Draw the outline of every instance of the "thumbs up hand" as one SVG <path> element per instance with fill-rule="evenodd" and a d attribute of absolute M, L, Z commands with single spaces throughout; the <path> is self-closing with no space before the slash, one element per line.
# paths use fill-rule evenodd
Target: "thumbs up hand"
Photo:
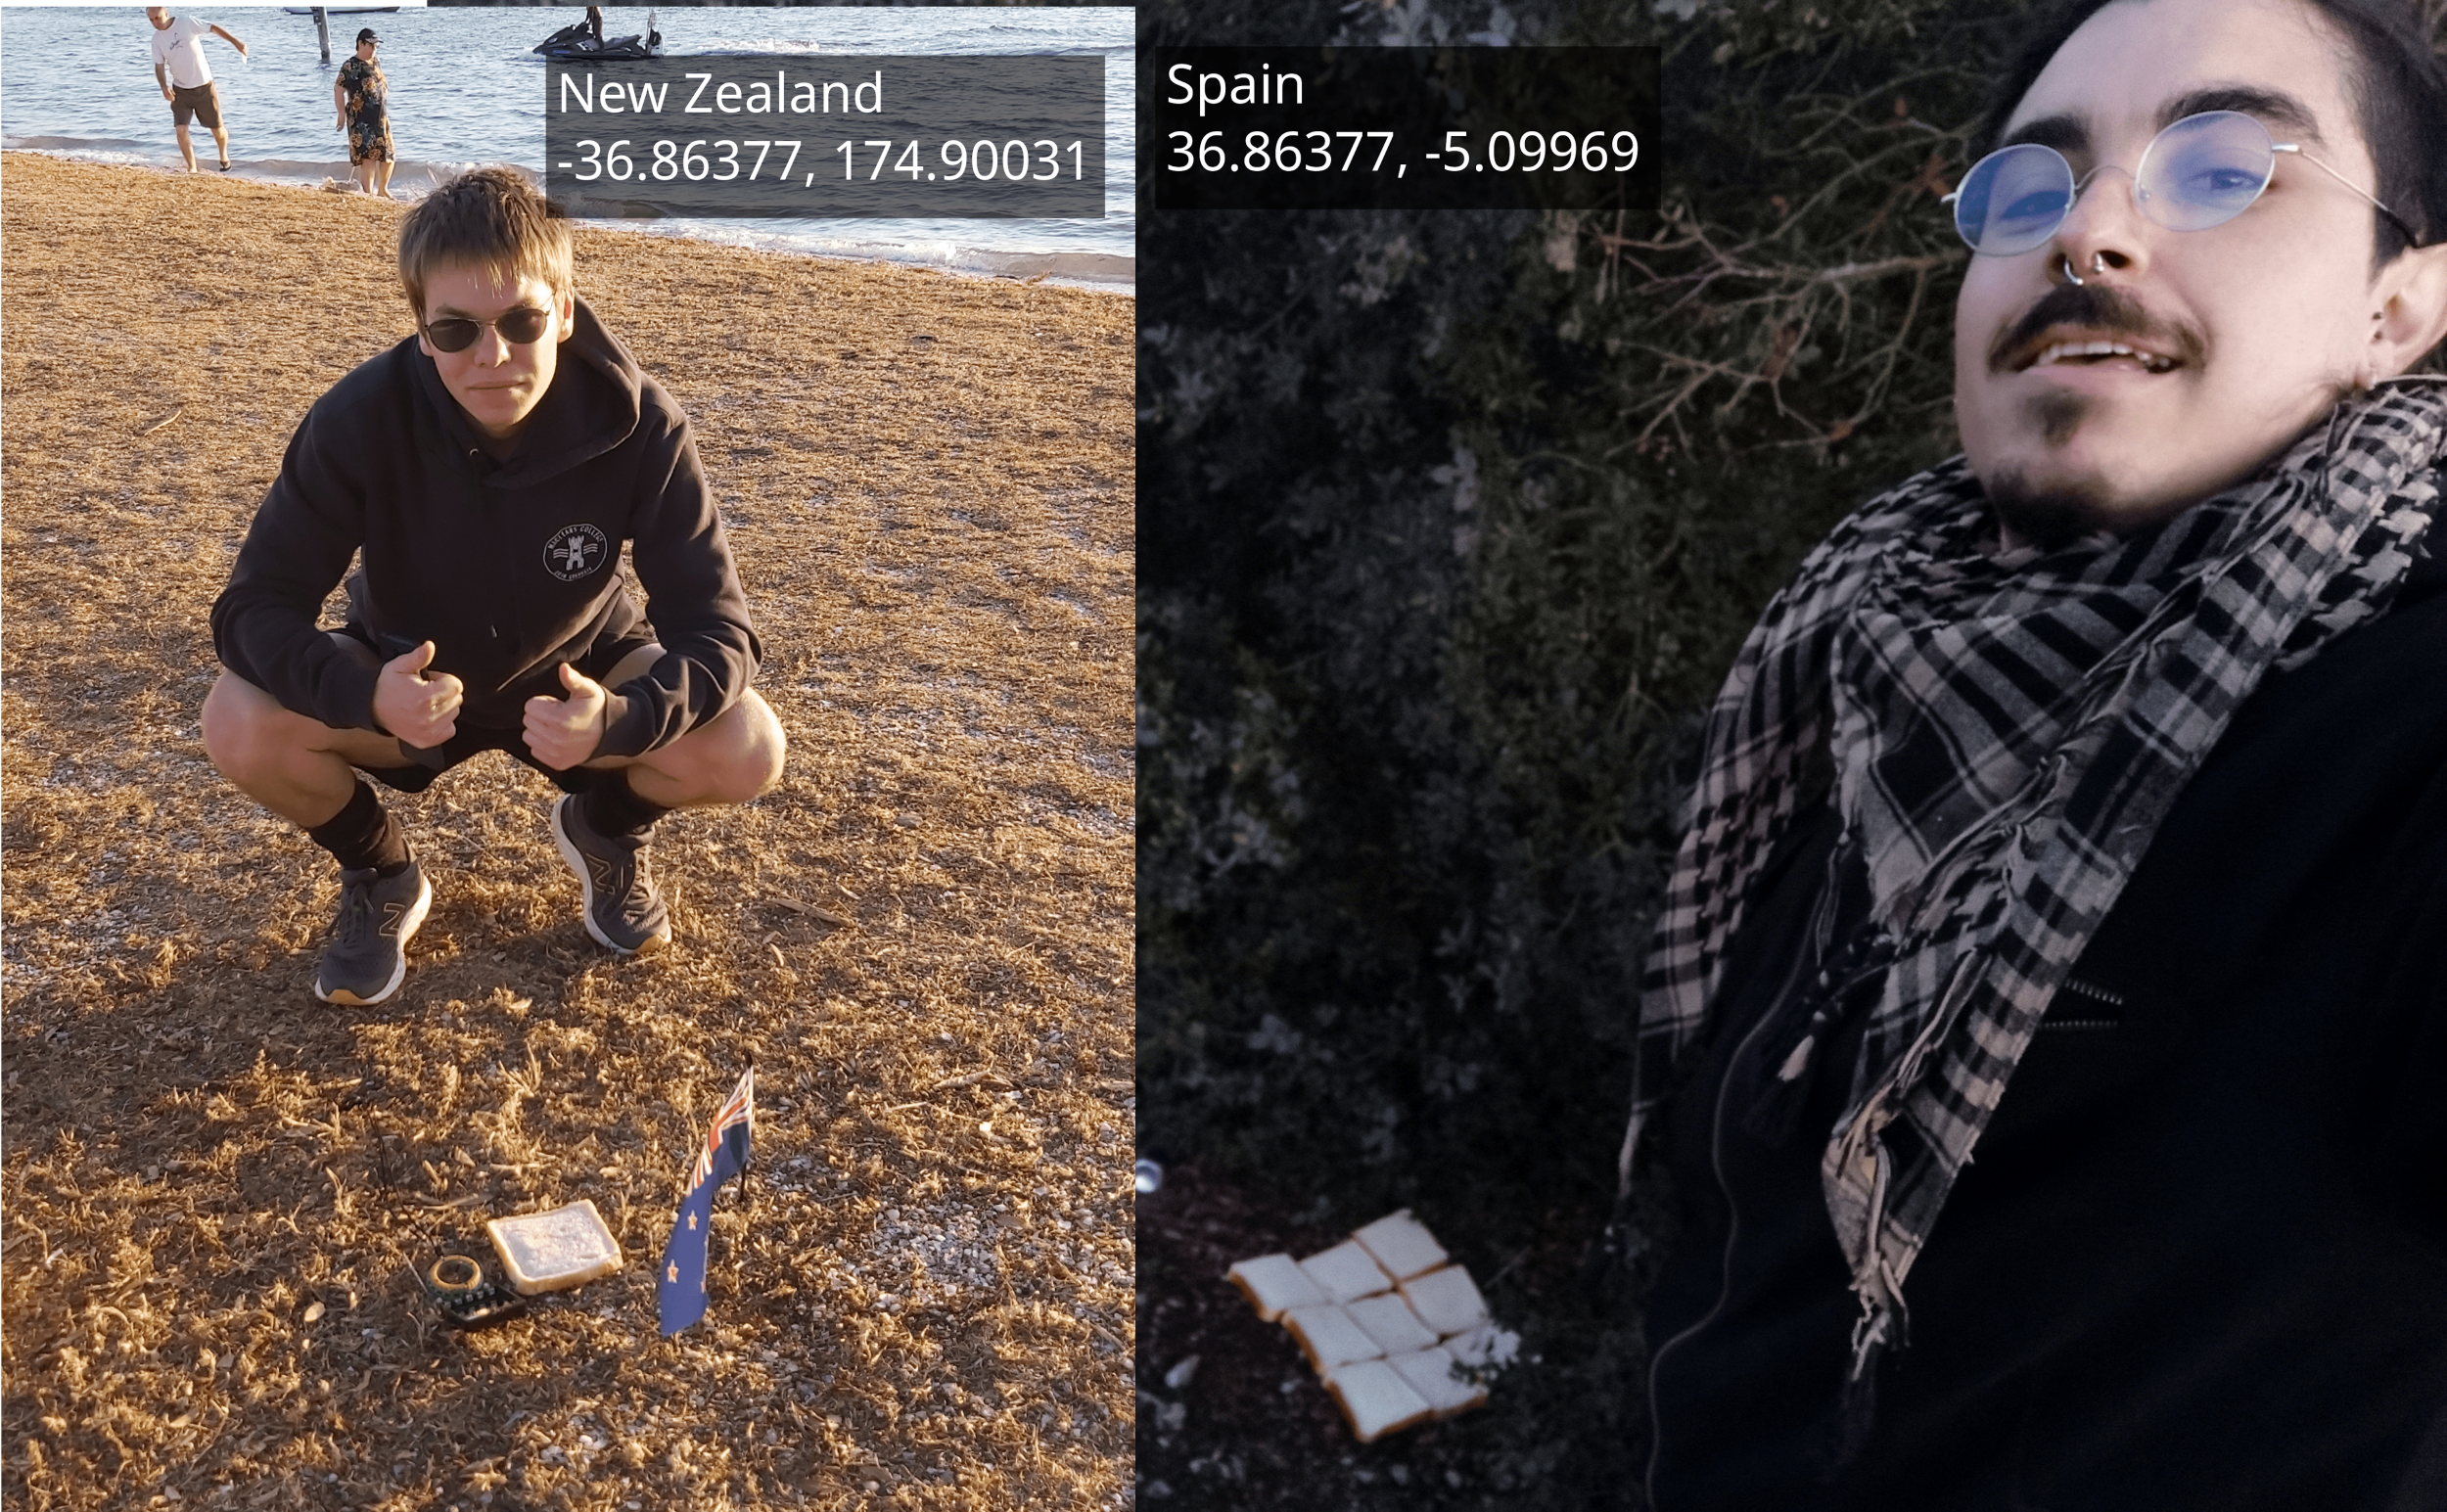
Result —
<path fill-rule="evenodd" d="M 455 717 L 463 702 L 463 683 L 449 673 L 425 674 L 437 652 L 434 643 L 428 640 L 385 664 L 379 673 L 373 701 L 373 714 L 380 727 L 409 747 L 439 747 L 455 734 Z"/>
<path fill-rule="evenodd" d="M 545 766 L 558 771 L 577 766 L 593 756 L 607 727 L 611 697 L 604 687 L 564 663 L 559 673 L 568 696 L 559 700 L 540 696 L 528 700 L 524 709 L 524 741 L 532 755 Z"/>

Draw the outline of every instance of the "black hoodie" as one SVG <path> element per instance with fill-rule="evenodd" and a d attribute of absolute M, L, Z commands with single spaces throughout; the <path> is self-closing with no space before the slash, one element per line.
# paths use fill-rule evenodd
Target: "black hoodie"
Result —
<path fill-rule="evenodd" d="M 364 571 L 349 580 L 352 621 L 374 637 L 435 642 L 433 668 L 464 681 L 461 727 L 518 729 L 528 697 L 565 695 L 556 669 L 599 641 L 630 634 L 641 619 L 617 571 L 622 542 L 628 541 L 655 637 L 668 653 L 647 675 L 610 690 L 627 699 L 626 712 L 605 732 L 597 756 L 634 756 L 669 744 L 726 710 L 748 685 L 762 653 L 684 414 L 579 301 L 551 383 L 506 461 L 495 462 L 413 336 L 357 367 L 311 406 L 293 438 L 210 617 L 216 651 L 224 665 L 293 710 L 332 727 L 373 729 L 374 672 L 346 656 L 317 625 L 318 611 L 361 548 Z"/>

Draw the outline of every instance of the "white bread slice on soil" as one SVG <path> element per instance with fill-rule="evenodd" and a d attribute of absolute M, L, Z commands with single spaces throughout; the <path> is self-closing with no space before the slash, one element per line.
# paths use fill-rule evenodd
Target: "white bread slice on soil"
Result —
<path fill-rule="evenodd" d="M 1406 1208 L 1355 1230 L 1354 1237 L 1390 1275 L 1399 1280 L 1433 1269 L 1444 1263 L 1450 1257 L 1432 1235 Z"/>
<path fill-rule="evenodd" d="M 1437 1347 L 1391 1356 L 1385 1362 L 1406 1380 L 1429 1404 L 1437 1419 L 1447 1418 L 1483 1404 L 1489 1398 L 1485 1385 L 1455 1376 L 1455 1358 L 1447 1349 Z"/>
<path fill-rule="evenodd" d="M 1358 1441 L 1367 1443 L 1431 1417 L 1433 1409 L 1425 1398 L 1381 1358 L 1347 1364 L 1325 1375 L 1325 1385 L 1342 1409 Z"/>
<path fill-rule="evenodd" d="M 1275 1323 L 1290 1308 L 1319 1305 L 1329 1301 L 1288 1254 L 1274 1254 L 1234 1262 L 1225 1276 L 1249 1301 L 1263 1320 Z"/>
<path fill-rule="evenodd" d="M 1300 1261 L 1300 1267 L 1331 1303 L 1345 1303 L 1391 1290 L 1394 1282 L 1356 1241 L 1349 1241 Z"/>
<path fill-rule="evenodd" d="M 1339 1306 L 1329 1304 L 1296 1308 L 1284 1314 L 1283 1325 L 1290 1331 L 1315 1370 L 1322 1374 L 1347 1363 L 1381 1357 L 1385 1352 Z"/>
<path fill-rule="evenodd" d="M 1358 1326 L 1379 1345 L 1388 1356 L 1431 1348 L 1440 1337 L 1423 1323 L 1400 1295 L 1389 1293 L 1346 1305 L 1346 1310 Z"/>
<path fill-rule="evenodd" d="M 529 1296 L 568 1289 L 618 1271 L 623 1263 L 621 1249 L 589 1198 L 579 1200 L 550 1211 L 488 1221 L 485 1226 L 514 1291 Z"/>
<path fill-rule="evenodd" d="M 1399 1291 L 1421 1321 L 1441 1339 L 1464 1332 L 1488 1320 L 1486 1304 L 1464 1266 L 1451 1265 L 1402 1281 Z"/>

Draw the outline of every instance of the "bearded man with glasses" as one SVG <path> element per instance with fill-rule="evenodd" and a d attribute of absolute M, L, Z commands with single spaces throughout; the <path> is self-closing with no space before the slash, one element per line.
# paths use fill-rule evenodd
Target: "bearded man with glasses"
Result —
<path fill-rule="evenodd" d="M 1650 1303 L 1651 1501 L 1656 1508 L 2260 1509 L 2447 1507 L 2447 566 L 2439 558 L 2447 384 L 2408 377 L 2447 329 L 2447 74 L 2396 0 L 2085 0 L 2054 16 L 2003 84 L 1983 156 L 1948 203 L 1971 255 L 1957 305 L 1956 400 L 1964 453 L 1862 507 L 1810 556 L 1753 631 L 1718 703 L 1644 986 L 1626 1182 L 1653 1125 L 1687 1221 Z"/>
<path fill-rule="evenodd" d="M 419 332 L 353 370 L 309 409 L 251 527 L 210 621 L 224 670 L 203 709 L 206 750 L 225 777 L 330 851 L 341 869 L 341 907 L 314 985 L 318 997 L 341 1004 L 378 1004 L 395 994 L 433 893 L 398 825 L 359 774 L 411 793 L 474 755 L 494 749 L 541 771 L 563 790 L 546 822 L 580 887 L 583 925 L 597 942 L 623 955 L 661 948 L 671 930 L 645 855 L 652 825 L 671 808 L 751 801 L 779 779 L 786 740 L 770 710 L 749 684 L 762 653 L 685 415 L 575 295 L 569 228 L 513 170 L 487 167 L 461 175 L 428 195 L 401 221 L 397 267 Z M 319 609 L 346 573 L 349 615 L 340 630 L 320 627 Z M 642 616 L 618 572 L 623 542 L 648 599 Z"/>

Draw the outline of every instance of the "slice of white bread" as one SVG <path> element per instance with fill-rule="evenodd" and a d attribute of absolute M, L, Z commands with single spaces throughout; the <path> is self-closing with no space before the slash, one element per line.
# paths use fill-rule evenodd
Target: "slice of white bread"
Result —
<path fill-rule="evenodd" d="M 1427 1271 L 1446 1262 L 1449 1257 L 1432 1235 L 1406 1208 L 1355 1230 L 1354 1238 L 1397 1281 Z"/>
<path fill-rule="evenodd" d="M 546 1212 L 488 1221 L 485 1226 L 514 1290 L 523 1295 L 532 1295 L 571 1288 L 620 1270 L 623 1261 L 620 1247 L 589 1199 L 580 1200 Z"/>
<path fill-rule="evenodd" d="M 1381 1357 L 1385 1351 L 1357 1324 L 1343 1307 L 1329 1304 L 1295 1308 L 1284 1315 L 1283 1321 L 1316 1370 L 1322 1374 L 1347 1363 Z"/>
<path fill-rule="evenodd" d="M 1344 1303 L 1389 1291 L 1395 1283 L 1357 1242 L 1349 1241 L 1300 1261 L 1300 1267 L 1331 1302 Z"/>
<path fill-rule="evenodd" d="M 1510 1363 L 1517 1354 L 1520 1342 L 1518 1334 L 1488 1323 L 1482 1323 L 1463 1334 L 1445 1340 L 1442 1347 L 1466 1367 L 1476 1370 L 1501 1367 Z"/>
<path fill-rule="evenodd" d="M 1454 1355 L 1441 1346 L 1391 1356 L 1385 1361 L 1427 1402 L 1439 1420 L 1483 1404 L 1489 1398 L 1485 1385 L 1456 1375 Z"/>
<path fill-rule="evenodd" d="M 1247 1298 L 1263 1320 L 1273 1323 L 1291 1308 L 1319 1305 L 1329 1301 L 1288 1254 L 1274 1254 L 1234 1262 L 1225 1276 Z"/>
<path fill-rule="evenodd" d="M 1388 1293 L 1345 1305 L 1345 1308 L 1356 1324 L 1382 1348 L 1384 1354 L 1391 1355 L 1413 1352 L 1434 1346 L 1440 1337 L 1425 1325 L 1400 1294 Z"/>
<path fill-rule="evenodd" d="M 1423 1324 L 1441 1338 L 1466 1332 L 1489 1319 L 1486 1304 L 1464 1266 L 1451 1265 L 1404 1280 L 1398 1290 Z"/>
<path fill-rule="evenodd" d="M 1326 1374 L 1325 1385 L 1340 1405 L 1359 1442 L 1367 1443 L 1429 1418 L 1434 1412 L 1429 1402 L 1397 1372 L 1379 1358 L 1346 1364 Z"/>

